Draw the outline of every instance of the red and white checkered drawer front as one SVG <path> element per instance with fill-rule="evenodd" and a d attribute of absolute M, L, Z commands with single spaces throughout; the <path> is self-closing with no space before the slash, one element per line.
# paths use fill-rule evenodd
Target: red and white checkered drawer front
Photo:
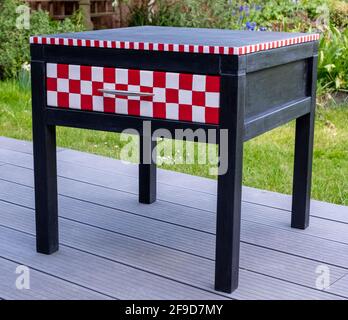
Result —
<path fill-rule="evenodd" d="M 213 124 L 218 124 L 219 120 L 220 76 L 215 76 L 190 74 L 140 70 L 86 66 L 47 63 L 47 106 L 129 115 Z M 99 89 L 106 89 L 139 92 L 153 93 L 153 96 L 124 96 L 112 95 L 100 92 Z"/>

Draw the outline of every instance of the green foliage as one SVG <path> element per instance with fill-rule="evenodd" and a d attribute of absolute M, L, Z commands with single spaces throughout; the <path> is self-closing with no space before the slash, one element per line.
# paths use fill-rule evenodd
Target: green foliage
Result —
<path fill-rule="evenodd" d="M 61 22 L 51 20 L 47 12 L 41 11 L 35 11 L 31 13 L 30 20 L 30 29 L 18 29 L 16 26 L 16 21 L 20 14 L 15 12 L 17 7 L 25 3 L 21 0 L 1 0 L 0 7 L 0 78 L 14 78 L 19 76 L 22 65 L 30 60 L 29 45 L 29 39 L 30 35 L 41 34 L 48 34 L 75 31 L 80 31 L 84 29 L 82 16 L 80 12 L 76 12 L 73 17 L 68 18 Z"/>
<path fill-rule="evenodd" d="M 320 43 L 318 75 L 318 86 L 319 92 L 328 91 L 343 91 L 348 92 L 348 29 L 341 31 L 332 25 L 322 37 Z"/>
<path fill-rule="evenodd" d="M 266 28 L 276 31 L 293 30 L 307 31 L 313 27 L 315 21 L 322 12 L 322 7 L 326 5 L 327 0 L 304 0 L 296 2 L 292 0 L 241 0 L 237 1 L 217 0 L 175 0 L 160 0 L 156 1 L 156 9 L 153 13 L 149 12 L 149 0 L 142 0 L 140 4 L 130 8 L 131 10 L 131 25 L 141 25 L 150 24 L 155 25 L 182 26 L 191 27 L 241 29 L 246 28 L 246 22 L 256 22 L 257 26 Z"/>
<path fill-rule="evenodd" d="M 330 18 L 333 24 L 337 27 L 341 29 L 347 28 L 348 26 L 348 1 L 346 0 L 341 1 L 337 0 L 331 0 L 330 3 Z"/>
<path fill-rule="evenodd" d="M 319 94 L 327 92 L 348 90 L 348 56 L 347 41 L 348 33 L 347 29 L 348 23 L 348 2 L 343 0 L 300 0 L 296 1 L 290 0 L 241 0 L 237 1 L 217 0 L 156 0 L 156 10 L 149 10 L 150 0 L 144 0 L 134 7 L 130 7 L 131 13 L 131 25 L 160 25 L 208 28 L 237 29 L 260 30 L 296 32 L 309 32 L 318 31 L 322 33 L 320 44 L 318 82 L 318 90 Z"/>

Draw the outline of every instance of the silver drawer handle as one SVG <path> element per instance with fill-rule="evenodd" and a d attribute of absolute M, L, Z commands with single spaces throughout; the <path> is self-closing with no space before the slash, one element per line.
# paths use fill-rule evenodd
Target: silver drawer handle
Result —
<path fill-rule="evenodd" d="M 146 96 L 144 97 L 148 96 L 149 97 L 154 96 L 154 93 L 141 92 L 137 92 L 121 90 L 105 89 L 98 89 L 98 91 L 107 94 L 109 94 L 123 96 L 141 96 L 139 97 Z"/>

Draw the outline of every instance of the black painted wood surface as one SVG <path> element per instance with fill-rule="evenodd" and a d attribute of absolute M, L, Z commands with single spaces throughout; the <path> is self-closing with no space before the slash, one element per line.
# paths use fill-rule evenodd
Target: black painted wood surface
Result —
<path fill-rule="evenodd" d="M 146 42 L 157 43 L 194 44 L 201 45 L 237 47 L 247 45 L 251 45 L 263 42 L 282 40 L 289 39 L 294 37 L 307 35 L 304 33 L 275 32 L 250 32 L 233 30 L 219 29 L 192 28 L 174 27 L 140 26 L 142 27 L 134 27 L 113 29 L 90 31 L 84 32 L 49 35 L 51 37 L 98 40 Z"/>

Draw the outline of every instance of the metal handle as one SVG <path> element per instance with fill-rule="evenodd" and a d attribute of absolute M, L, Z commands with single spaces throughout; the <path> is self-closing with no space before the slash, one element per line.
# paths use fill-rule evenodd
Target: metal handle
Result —
<path fill-rule="evenodd" d="M 121 90 L 105 89 L 99 89 L 97 90 L 103 93 L 115 95 L 124 96 L 138 96 L 143 97 L 141 96 L 146 96 L 151 97 L 149 96 L 154 96 L 154 93 L 142 92 L 137 92 Z"/>

